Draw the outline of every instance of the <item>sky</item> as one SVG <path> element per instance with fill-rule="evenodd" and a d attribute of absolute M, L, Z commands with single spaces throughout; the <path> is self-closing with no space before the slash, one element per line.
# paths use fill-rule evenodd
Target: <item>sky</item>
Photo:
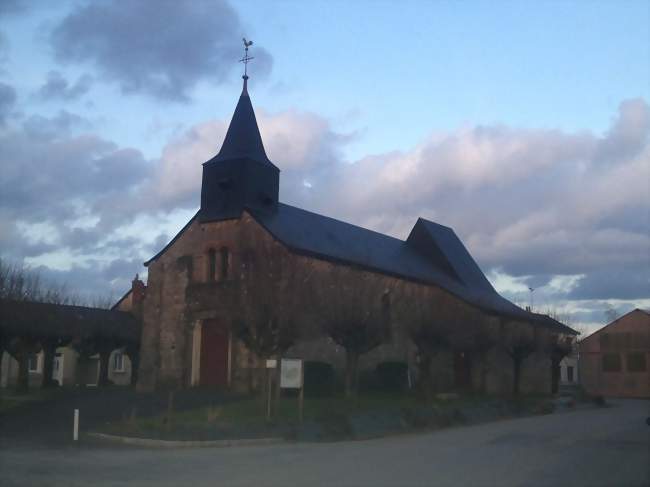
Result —
<path fill-rule="evenodd" d="M 419 216 L 453 227 L 498 291 L 516 303 L 556 315 L 585 333 L 636 307 L 650 308 L 650 8 L 647 1 L 484 2 L 396 1 L 225 2 L 204 0 L 73 1 L 3 0 L 0 4 L 0 258 L 34 268 L 45 278 L 86 296 L 122 296 L 136 273 L 147 276 L 142 263 L 163 247 L 198 209 L 202 163 L 218 152 L 241 89 L 242 36 L 252 40 L 249 89 L 269 158 L 281 169 L 281 201 L 405 239 Z"/>

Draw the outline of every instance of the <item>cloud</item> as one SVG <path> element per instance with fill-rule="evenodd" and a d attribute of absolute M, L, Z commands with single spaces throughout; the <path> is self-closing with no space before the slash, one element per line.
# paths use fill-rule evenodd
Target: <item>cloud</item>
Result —
<path fill-rule="evenodd" d="M 0 83 L 0 126 L 3 126 L 5 124 L 8 117 L 15 104 L 16 100 L 16 93 L 13 87 L 9 85 L 4 83 Z"/>
<path fill-rule="evenodd" d="M 404 238 L 419 215 L 454 227 L 484 269 L 498 268 L 512 276 L 586 275 L 572 292 L 573 296 L 636 298 L 649 295 L 646 277 L 650 271 L 649 259 L 650 237 L 647 232 L 650 207 L 650 109 L 644 100 L 634 99 L 622 102 L 610 129 L 603 135 L 543 130 L 524 130 L 505 127 L 466 127 L 454 132 L 433 134 L 412 150 L 371 156 L 339 169 L 334 184 L 321 189 L 325 197 L 316 198 L 320 211 Z M 620 277 L 611 280 L 603 279 L 609 272 Z M 621 285 L 626 278 L 630 285 Z"/>
<path fill-rule="evenodd" d="M 0 172 L 0 226 L 3 230 L 3 253 L 8 253 L 15 258 L 33 257 L 62 248 L 90 252 L 97 248 L 103 239 L 118 227 L 131 221 L 135 216 L 129 207 L 127 199 L 148 176 L 151 164 L 136 149 L 120 148 L 114 143 L 93 134 L 77 133 L 76 127 L 87 127 L 87 121 L 64 110 L 54 117 L 30 116 L 22 124 L 0 133 L 0 144 L 3 148 L 0 163 L 4 169 Z"/>
<path fill-rule="evenodd" d="M 602 299 L 607 296 L 632 299 L 650 295 L 647 285 L 649 237 L 647 233 L 650 202 L 648 198 L 650 181 L 649 107 L 642 99 L 623 101 L 610 129 L 602 135 L 545 130 L 515 129 L 503 126 L 464 127 L 449 133 L 433 133 L 411 150 L 375 155 L 350 163 L 343 159 L 342 148 L 354 135 L 336 133 L 327 120 L 314 114 L 290 110 L 272 115 L 258 109 L 258 120 L 268 155 L 282 170 L 280 200 L 404 238 L 420 215 L 453 227 L 485 270 L 498 269 L 505 274 L 526 279 L 527 286 L 547 287 L 545 293 L 552 298 L 569 295 L 582 299 Z M 197 207 L 201 177 L 201 163 L 217 153 L 228 125 L 223 119 L 197 125 L 165 147 L 158 169 L 143 191 L 146 201 L 141 203 L 143 208 Z M 549 288 L 560 276 L 571 276 L 571 288 Z M 600 279 L 608 273 L 619 276 L 616 280 Z"/>
<path fill-rule="evenodd" d="M 90 63 L 99 68 L 101 76 L 116 81 L 124 93 L 142 93 L 166 100 L 187 101 L 191 90 L 201 79 L 219 83 L 225 81 L 241 56 L 241 45 L 239 40 L 242 36 L 243 28 L 235 11 L 225 2 L 208 2 L 189 0 L 149 0 L 128 2 L 112 1 L 79 5 L 54 28 L 51 35 L 51 43 L 57 60 L 61 62 Z M 270 54 L 262 48 L 255 47 L 255 74 L 261 78 L 269 72 L 272 62 Z"/>
<path fill-rule="evenodd" d="M 26 10 L 28 6 L 28 2 L 21 0 L 3 0 L 0 4 L 0 18 L 21 13 Z"/>
<path fill-rule="evenodd" d="M 45 100 L 56 99 L 67 101 L 76 100 L 88 92 L 92 84 L 92 77 L 88 75 L 84 75 L 78 78 L 74 84 L 70 84 L 59 71 L 50 71 L 46 81 L 39 89 L 37 94 L 40 98 Z"/>
<path fill-rule="evenodd" d="M 444 133 L 432 133 L 411 150 L 374 155 L 348 162 L 342 154 L 346 143 L 357 135 L 338 133 L 326 119 L 313 113 L 290 110 L 272 114 L 258 108 L 258 121 L 269 157 L 281 168 L 281 201 L 405 238 L 419 215 L 453 227 L 486 272 L 498 270 L 511 298 L 527 305 L 527 286 L 536 287 L 535 298 L 539 305 L 620 299 L 623 307 L 650 299 L 649 273 L 650 157 L 650 108 L 643 99 L 624 100 L 605 134 L 510 128 L 505 126 L 466 127 Z M 199 203 L 202 163 L 218 152 L 229 121 L 211 120 L 198 124 L 167 143 L 158 160 L 147 160 L 135 149 L 122 147 L 91 133 L 80 132 L 86 121 L 64 110 L 54 117 L 29 116 L 19 128 L 0 134 L 3 170 L 0 174 L 0 245 L 17 256 L 28 257 L 33 264 L 67 262 L 68 268 L 59 267 L 60 273 L 95 267 L 102 272 L 115 261 L 113 280 L 126 286 L 142 260 L 153 255 Z M 589 310 L 573 310 L 578 316 L 595 317 L 602 303 Z M 133 260 L 134 269 L 122 278 L 116 274 L 132 268 L 118 260 Z M 94 280 L 98 285 L 108 274 Z"/>
<path fill-rule="evenodd" d="M 351 139 L 352 135 L 335 132 L 326 119 L 312 113 L 291 110 L 272 114 L 258 109 L 257 118 L 267 154 L 271 160 L 282 169 L 281 192 L 284 201 L 302 200 L 305 187 L 302 182 L 308 178 L 322 182 L 329 178 L 332 164 L 340 163 L 342 146 Z M 218 153 L 227 129 L 227 120 L 212 120 L 194 126 L 164 147 L 159 167 L 142 193 L 142 206 L 146 208 L 159 207 L 168 208 L 181 207 L 188 208 L 196 207 L 199 202 L 202 168 L 201 163 L 208 160 Z"/>

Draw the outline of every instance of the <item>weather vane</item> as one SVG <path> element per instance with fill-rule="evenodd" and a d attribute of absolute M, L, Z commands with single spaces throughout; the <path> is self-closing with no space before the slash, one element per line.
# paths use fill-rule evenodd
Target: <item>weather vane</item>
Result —
<path fill-rule="evenodd" d="M 246 79 L 248 78 L 247 73 L 247 66 L 248 62 L 254 59 L 254 57 L 250 57 L 248 54 L 249 47 L 253 45 L 253 41 L 247 41 L 245 37 L 241 40 L 243 40 L 245 50 L 245 54 L 243 58 L 239 61 L 244 63 L 245 67 L 244 78 Z"/>

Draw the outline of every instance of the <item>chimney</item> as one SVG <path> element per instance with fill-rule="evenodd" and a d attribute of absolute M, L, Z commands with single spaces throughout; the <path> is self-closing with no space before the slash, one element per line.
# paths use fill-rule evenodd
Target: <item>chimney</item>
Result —
<path fill-rule="evenodd" d="M 145 297 L 146 291 L 146 287 L 143 281 L 139 279 L 139 275 L 137 273 L 132 283 L 132 306 L 135 307 L 141 304 Z"/>

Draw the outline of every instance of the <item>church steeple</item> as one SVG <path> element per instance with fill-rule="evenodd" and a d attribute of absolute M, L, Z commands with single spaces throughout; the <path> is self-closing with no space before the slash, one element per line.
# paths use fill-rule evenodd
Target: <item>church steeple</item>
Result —
<path fill-rule="evenodd" d="M 279 180 L 279 170 L 267 157 L 259 130 L 247 87 L 248 76 L 245 70 L 243 88 L 221 148 L 218 154 L 203 165 L 203 172 L 201 196 L 200 220 L 204 222 L 240 217 L 244 209 L 266 212 L 275 212 L 278 204 Z M 248 47 L 253 44 L 244 40 L 246 53 L 242 61 L 246 63 L 253 58 L 248 57 Z"/>
<path fill-rule="evenodd" d="M 221 161 L 236 158 L 247 158 L 258 162 L 272 165 L 265 152 L 252 104 L 248 93 L 247 86 L 248 75 L 243 75 L 244 80 L 243 89 L 236 107 L 222 146 L 220 151 L 213 161 Z"/>

